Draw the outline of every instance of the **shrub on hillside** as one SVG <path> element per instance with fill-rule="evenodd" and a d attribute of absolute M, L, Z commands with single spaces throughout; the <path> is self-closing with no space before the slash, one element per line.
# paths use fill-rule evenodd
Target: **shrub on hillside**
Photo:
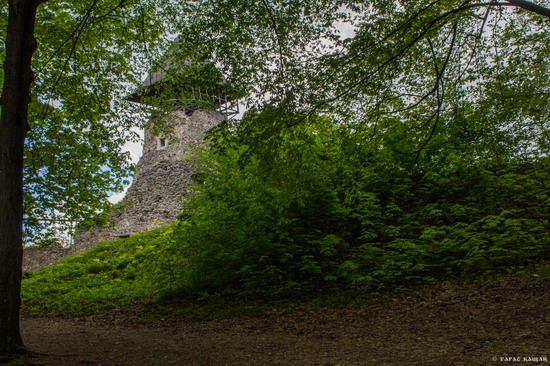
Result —
<path fill-rule="evenodd" d="M 182 280 L 177 291 L 194 294 L 218 292 L 241 296 L 288 296 L 339 289 L 357 289 L 369 291 L 428 283 L 443 279 L 476 278 L 487 274 L 519 270 L 548 256 L 550 252 L 549 222 L 547 216 L 550 206 L 550 171 L 547 158 L 519 161 L 511 158 L 459 159 L 454 151 L 444 151 L 413 161 L 383 144 L 396 137 L 387 135 L 377 141 L 364 142 L 359 133 L 317 116 L 293 128 L 277 128 L 273 110 L 260 113 L 252 113 L 237 127 L 224 126 L 214 134 L 211 149 L 198 157 L 201 181 L 188 201 L 171 248 L 176 259 L 170 271 Z"/>

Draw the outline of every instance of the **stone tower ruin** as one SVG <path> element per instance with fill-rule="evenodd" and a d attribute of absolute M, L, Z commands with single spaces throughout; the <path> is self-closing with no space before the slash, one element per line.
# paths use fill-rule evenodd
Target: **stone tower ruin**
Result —
<path fill-rule="evenodd" d="M 75 244 L 71 251 L 76 252 L 89 248 L 102 240 L 109 240 L 121 237 L 127 237 L 135 233 L 147 231 L 174 222 L 181 213 L 183 199 L 187 193 L 193 174 L 189 164 L 183 157 L 192 152 L 192 147 L 201 146 L 206 132 L 226 119 L 238 114 L 238 109 L 227 96 L 196 90 L 192 90 L 198 97 L 211 99 L 213 107 L 211 110 L 202 110 L 190 105 L 184 107 L 180 103 L 176 103 L 171 111 L 165 114 L 162 118 L 172 131 L 167 136 L 157 135 L 146 129 L 144 134 L 143 155 L 137 164 L 132 185 L 129 188 L 126 195 L 109 219 L 109 223 L 104 227 L 78 232 L 75 237 Z M 152 90 L 160 86 L 163 74 L 153 72 L 144 83 L 144 88 Z M 143 102 L 135 94 L 132 101 Z"/>

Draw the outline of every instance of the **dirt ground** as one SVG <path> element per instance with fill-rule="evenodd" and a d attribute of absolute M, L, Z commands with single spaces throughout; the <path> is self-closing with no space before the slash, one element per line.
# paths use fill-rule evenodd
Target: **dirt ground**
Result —
<path fill-rule="evenodd" d="M 22 331 L 28 348 L 37 353 L 34 357 L 13 365 L 264 365 L 485 365 L 550 364 L 550 281 L 510 279 L 498 284 L 463 287 L 449 286 L 433 292 L 378 299 L 361 305 L 333 307 L 310 311 L 298 308 L 290 313 L 276 309 L 258 317 L 240 317 L 223 320 L 197 321 L 182 319 L 139 321 L 120 314 L 97 319 L 23 318 Z"/>

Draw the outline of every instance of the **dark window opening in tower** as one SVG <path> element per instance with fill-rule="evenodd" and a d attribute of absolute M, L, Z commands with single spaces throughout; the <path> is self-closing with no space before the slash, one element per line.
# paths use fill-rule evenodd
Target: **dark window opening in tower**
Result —
<path fill-rule="evenodd" d="M 157 138 L 157 150 L 165 149 L 167 147 L 168 143 L 166 138 Z"/>

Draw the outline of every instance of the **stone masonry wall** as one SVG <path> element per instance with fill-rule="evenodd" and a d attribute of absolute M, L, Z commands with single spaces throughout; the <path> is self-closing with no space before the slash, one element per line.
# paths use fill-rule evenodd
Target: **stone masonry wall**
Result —
<path fill-rule="evenodd" d="M 70 252 L 79 252 L 95 245 L 101 240 L 107 240 L 142 232 L 174 222 L 181 213 L 183 197 L 188 193 L 187 188 L 190 182 L 192 173 L 189 164 L 182 158 L 191 152 L 190 146 L 202 146 L 205 132 L 221 122 L 224 118 L 222 114 L 214 111 L 206 111 L 196 110 L 189 117 L 182 109 L 172 112 L 168 121 L 173 128 L 176 139 L 162 139 L 145 130 L 143 154 L 137 165 L 133 183 L 130 187 L 125 197 L 119 205 L 124 209 L 112 215 L 108 227 L 77 233 L 74 246 L 70 248 Z"/>

